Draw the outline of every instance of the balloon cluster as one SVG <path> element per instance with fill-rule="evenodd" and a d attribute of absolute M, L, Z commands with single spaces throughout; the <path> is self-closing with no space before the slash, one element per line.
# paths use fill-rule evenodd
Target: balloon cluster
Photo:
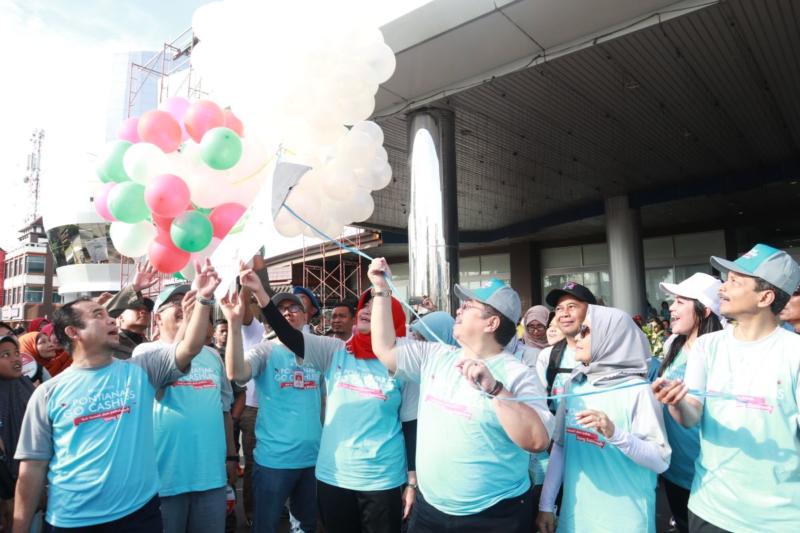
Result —
<path fill-rule="evenodd" d="M 340 2 L 300 0 L 285 3 L 226 0 L 213 2 L 196 9 L 193 18 L 193 30 L 199 41 L 192 50 L 192 64 L 215 99 L 230 104 L 248 121 L 248 134 L 260 138 L 268 148 L 282 147 L 284 155 L 293 161 L 312 167 L 292 191 L 287 202 L 298 214 L 330 235 L 338 235 L 346 223 L 363 221 L 370 217 L 375 206 L 370 192 L 388 186 L 393 174 L 383 145 L 383 132 L 376 123 L 367 121 L 375 110 L 375 98 L 379 85 L 390 78 L 396 66 L 394 54 L 377 27 Z M 275 227 L 286 237 L 311 232 L 283 209 L 275 219 Z"/>
<path fill-rule="evenodd" d="M 147 254 L 152 265 L 162 273 L 174 273 L 191 266 L 192 260 L 209 256 L 242 216 L 263 182 L 268 162 L 267 152 L 261 144 L 244 136 L 243 123 L 228 109 L 222 109 L 212 101 L 202 100 L 191 103 L 184 98 L 174 97 L 166 100 L 156 109 L 123 121 L 118 132 L 118 139 L 108 143 L 98 162 L 97 172 L 103 185 L 93 198 L 97 214 L 112 222 L 110 234 L 115 247 L 123 255 L 137 257 Z"/>

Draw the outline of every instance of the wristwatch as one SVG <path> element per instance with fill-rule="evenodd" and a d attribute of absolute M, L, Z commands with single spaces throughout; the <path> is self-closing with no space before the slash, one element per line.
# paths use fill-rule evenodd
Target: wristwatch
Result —
<path fill-rule="evenodd" d="M 419 489 L 418 488 L 418 484 L 416 483 L 410 483 L 410 482 L 406 484 L 406 486 L 411 488 L 415 490 Z"/>
<path fill-rule="evenodd" d="M 373 287 L 371 290 L 371 293 L 373 297 L 391 297 L 392 292 L 388 289 L 384 290 L 379 290 Z"/>
<path fill-rule="evenodd" d="M 487 393 L 491 396 L 495 396 L 501 392 L 504 388 L 504 386 L 502 382 L 496 379 L 496 383 L 492 390 Z"/>
<path fill-rule="evenodd" d="M 239 461 L 239 456 L 227 456 L 226 458 L 226 462 L 229 462 L 234 461 L 238 463 Z"/>

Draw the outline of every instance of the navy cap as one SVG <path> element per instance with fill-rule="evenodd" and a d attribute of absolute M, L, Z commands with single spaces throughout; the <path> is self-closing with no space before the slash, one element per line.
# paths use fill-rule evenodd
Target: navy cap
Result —
<path fill-rule="evenodd" d="M 597 303 L 596 299 L 592 292 L 584 286 L 572 281 L 567 281 L 561 289 L 554 289 L 549 292 L 545 300 L 548 305 L 554 308 L 556 307 L 560 298 L 566 295 L 572 296 L 580 301 L 585 302 L 589 304 L 596 305 Z"/>
<path fill-rule="evenodd" d="M 322 308 L 319 301 L 312 291 L 305 287 L 299 286 L 295 286 L 292 291 L 294 295 L 302 294 L 308 297 L 312 304 L 317 310 L 317 315 Z"/>

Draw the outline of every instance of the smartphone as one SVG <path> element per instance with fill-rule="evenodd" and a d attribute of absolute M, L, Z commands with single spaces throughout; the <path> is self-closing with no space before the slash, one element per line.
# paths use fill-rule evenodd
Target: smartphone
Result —
<path fill-rule="evenodd" d="M 421 297 L 413 296 L 415 297 L 410 297 L 408 301 L 409 305 L 421 305 L 425 297 L 419 296 Z"/>

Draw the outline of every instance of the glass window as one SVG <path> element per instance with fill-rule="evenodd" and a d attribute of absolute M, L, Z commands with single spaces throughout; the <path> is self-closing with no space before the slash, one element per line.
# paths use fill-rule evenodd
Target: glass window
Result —
<path fill-rule="evenodd" d="M 480 275 L 480 259 L 477 255 L 472 257 L 459 258 L 459 273 L 461 279 L 466 279 L 472 276 L 476 276 Z"/>
<path fill-rule="evenodd" d="M 26 272 L 32 274 L 40 274 L 45 272 L 45 256 L 38 256 L 30 255 L 26 257 Z"/>
<path fill-rule="evenodd" d="M 56 268 L 67 265 L 82 264 L 116 263 L 120 261 L 120 255 L 114 247 L 109 235 L 109 223 L 87 223 L 77 225 L 71 224 L 50 229 L 47 233 L 49 243 L 54 259 Z"/>
<path fill-rule="evenodd" d="M 42 303 L 43 299 L 43 287 L 25 287 L 24 294 L 24 301 L 34 303 Z"/>
<path fill-rule="evenodd" d="M 676 257 L 691 257 L 716 255 L 721 256 L 725 255 L 724 233 L 721 231 L 708 232 L 678 235 L 674 236 L 675 244 L 675 251 Z"/>
<path fill-rule="evenodd" d="M 576 272 L 546 275 L 544 277 L 543 293 L 545 296 L 553 289 L 560 288 L 569 281 L 575 282 L 585 286 L 594 294 L 598 301 L 602 301 L 605 305 L 612 305 L 611 286 L 609 271 L 603 270 L 596 270 L 598 271 Z"/>
<path fill-rule="evenodd" d="M 510 277 L 510 254 L 494 254 L 490 255 L 480 256 L 480 272 L 482 277 L 488 276 L 504 279 L 503 276 Z"/>
<path fill-rule="evenodd" d="M 643 253 L 645 260 L 650 259 L 673 258 L 673 245 L 672 236 L 664 237 L 645 239 L 643 241 Z"/>
<path fill-rule="evenodd" d="M 61 303 L 61 296 L 57 292 L 53 292 L 52 295 L 52 303 L 59 304 Z"/>
<path fill-rule="evenodd" d="M 674 268 L 654 268 L 652 269 L 646 269 L 645 274 L 646 295 L 649 305 L 658 311 L 662 301 L 671 301 L 672 297 L 660 289 L 660 282 L 675 283 L 674 272 Z"/>
<path fill-rule="evenodd" d="M 674 283 L 680 283 L 694 274 L 699 272 L 711 275 L 712 271 L 711 267 L 709 263 L 704 263 L 705 264 L 675 266 Z"/>
<path fill-rule="evenodd" d="M 570 247 L 546 248 L 541 250 L 542 268 L 566 268 L 578 266 L 582 265 L 581 250 L 581 246 L 574 246 Z"/>
<path fill-rule="evenodd" d="M 608 265 L 609 263 L 609 255 L 608 248 L 606 243 L 586 245 L 582 246 L 583 252 L 583 265 L 587 266 Z"/>

